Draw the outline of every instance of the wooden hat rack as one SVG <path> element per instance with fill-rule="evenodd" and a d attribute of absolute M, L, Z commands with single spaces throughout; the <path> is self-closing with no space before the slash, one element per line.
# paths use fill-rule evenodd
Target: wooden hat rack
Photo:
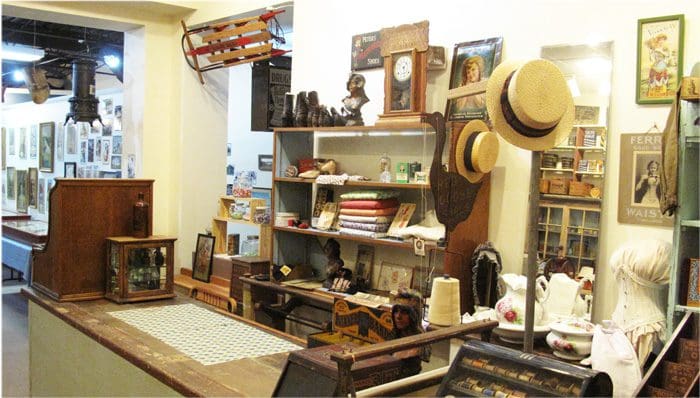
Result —
<path fill-rule="evenodd" d="M 285 11 L 283 10 L 273 10 L 257 16 L 235 19 L 190 29 L 181 19 L 181 24 L 183 28 L 182 44 L 183 52 L 189 66 L 197 72 L 200 82 L 204 84 L 202 73 L 221 68 L 259 61 L 282 55 L 290 51 L 273 48 L 273 41 L 284 43 L 284 38 L 269 31 L 267 23 L 271 22 L 278 26 L 275 16 Z M 200 35 L 202 43 L 199 47 L 193 46 L 192 35 Z"/>

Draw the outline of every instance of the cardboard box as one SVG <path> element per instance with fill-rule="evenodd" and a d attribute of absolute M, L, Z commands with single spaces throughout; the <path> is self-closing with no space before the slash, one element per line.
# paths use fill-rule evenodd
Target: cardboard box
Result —
<path fill-rule="evenodd" d="M 399 183 L 408 183 L 409 181 L 409 168 L 408 163 L 404 162 L 399 162 L 398 164 L 397 162 L 396 175 L 396 182 Z"/>

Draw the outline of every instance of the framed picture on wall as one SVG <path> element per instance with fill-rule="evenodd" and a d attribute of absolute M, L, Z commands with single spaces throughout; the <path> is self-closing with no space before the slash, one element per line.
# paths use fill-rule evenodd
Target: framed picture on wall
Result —
<path fill-rule="evenodd" d="M 28 206 L 36 208 L 38 200 L 38 172 L 37 168 L 29 168 L 28 171 L 27 196 L 28 198 Z"/>
<path fill-rule="evenodd" d="M 640 133 L 642 134 L 621 134 L 620 143 L 620 165 L 618 215 L 619 223 L 672 227 L 673 218 L 661 214 L 660 207 L 660 176 L 662 172 L 661 153 L 662 134 Z"/>
<path fill-rule="evenodd" d="M 6 165 L 7 139 L 6 131 L 5 127 L 2 127 L 2 139 L 1 143 L 2 147 L 2 169 L 4 170 L 6 169 Z"/>
<path fill-rule="evenodd" d="M 66 154 L 73 155 L 77 154 L 78 142 L 78 134 L 77 129 L 75 124 L 71 123 L 66 126 L 65 130 L 66 138 Z"/>
<path fill-rule="evenodd" d="M 671 103 L 682 78 L 684 27 L 684 14 L 650 18 L 638 20 L 636 87 L 636 103 L 641 104 L 648 104 Z"/>
<path fill-rule="evenodd" d="M 30 128 L 29 151 L 29 159 L 37 159 L 38 137 L 38 130 L 37 125 L 31 125 Z"/>
<path fill-rule="evenodd" d="M 199 233 L 197 238 L 196 249 L 192 269 L 192 278 L 198 280 L 205 282 L 209 282 L 212 269 L 213 253 L 214 252 L 215 236 L 203 234 Z"/>
<path fill-rule="evenodd" d="M 27 135 L 26 128 L 22 126 L 19 130 L 19 146 L 18 153 L 19 159 L 26 159 L 27 157 L 27 140 L 26 133 Z"/>
<path fill-rule="evenodd" d="M 8 156 L 14 156 L 15 154 L 15 129 L 13 128 L 8 128 L 8 139 L 7 146 Z"/>
<path fill-rule="evenodd" d="M 38 182 L 38 202 L 37 207 L 40 214 L 45 214 L 45 180 L 44 178 L 40 178 Z"/>
<path fill-rule="evenodd" d="M 67 178 L 76 178 L 77 176 L 77 166 L 76 162 L 65 162 L 64 165 L 64 177 Z"/>
<path fill-rule="evenodd" d="M 56 160 L 60 162 L 64 160 L 65 148 L 65 129 L 63 125 L 59 123 L 58 126 L 58 130 L 56 136 Z"/>
<path fill-rule="evenodd" d="M 27 188 L 28 182 L 28 174 L 27 170 L 16 170 L 16 209 L 18 212 L 27 213 L 28 207 L 28 192 Z"/>
<path fill-rule="evenodd" d="M 6 194 L 8 200 L 15 200 L 16 182 L 16 171 L 15 167 L 6 167 Z"/>
<path fill-rule="evenodd" d="M 273 159 L 272 155 L 260 155 L 259 153 L 258 158 L 258 170 L 263 171 L 272 171 L 272 165 Z"/>
<path fill-rule="evenodd" d="M 495 37 L 486 39 L 456 44 L 454 49 L 448 97 L 447 108 L 445 113 L 447 121 L 462 121 L 476 119 L 487 120 L 487 115 L 485 101 L 486 82 L 495 68 L 501 62 L 502 37 Z"/>
<path fill-rule="evenodd" d="M 380 268 L 377 289 L 384 291 L 392 291 L 397 290 L 400 288 L 411 288 L 413 279 L 413 267 L 395 264 L 383 261 Z"/>

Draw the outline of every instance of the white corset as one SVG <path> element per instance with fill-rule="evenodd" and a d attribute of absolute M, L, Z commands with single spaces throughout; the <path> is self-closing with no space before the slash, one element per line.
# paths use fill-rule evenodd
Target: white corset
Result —
<path fill-rule="evenodd" d="M 610 266 L 618 285 L 618 298 L 617 305 L 612 315 L 612 319 L 625 333 L 630 340 L 638 355 L 640 364 L 643 366 L 654 345 L 665 339 L 666 316 L 665 311 L 667 303 L 667 286 L 669 282 L 669 263 L 672 245 L 667 242 L 656 240 L 640 240 L 626 243 L 615 251 L 610 258 Z"/>
<path fill-rule="evenodd" d="M 654 283 L 632 276 L 631 272 L 624 265 L 615 272 L 615 277 L 618 284 L 618 298 L 617 305 L 612 316 L 613 321 L 626 333 L 635 328 L 657 322 L 665 322 L 666 315 L 665 310 L 667 302 L 667 285 Z"/>

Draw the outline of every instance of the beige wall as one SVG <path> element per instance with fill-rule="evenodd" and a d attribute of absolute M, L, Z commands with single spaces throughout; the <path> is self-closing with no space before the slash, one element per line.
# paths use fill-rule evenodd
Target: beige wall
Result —
<path fill-rule="evenodd" d="M 644 236 L 672 240 L 672 230 L 619 224 L 616 215 L 619 166 L 619 134 L 647 131 L 654 122 L 663 126 L 669 106 L 639 106 L 634 103 L 637 19 L 681 13 L 686 17 L 685 46 L 685 71 L 700 58 L 700 3 L 678 0 L 666 1 L 661 9 L 656 1 L 583 1 L 473 1 L 468 3 L 452 0 L 408 0 L 401 3 L 364 0 L 345 2 L 318 0 L 297 0 L 295 4 L 292 91 L 318 90 L 322 104 L 337 106 L 346 94 L 345 83 L 349 71 L 351 35 L 426 19 L 430 21 L 430 44 L 446 46 L 449 59 L 454 43 L 496 36 L 504 36 L 503 58 L 536 58 L 542 45 L 614 40 L 614 57 L 610 130 L 600 267 L 597 283 L 598 292 L 606 293 L 596 301 L 597 320 L 609 318 L 616 301 L 615 284 L 605 261 L 616 247 L 627 240 Z M 85 18 L 116 22 L 129 27 L 146 47 L 142 78 L 134 76 L 134 85 L 141 81 L 144 87 L 132 88 L 143 95 L 143 114 L 140 142 L 144 156 L 140 177 L 156 179 L 154 232 L 178 235 L 178 265 L 189 267 L 189 256 L 196 234 L 209 226 L 225 182 L 226 111 L 226 69 L 206 74 L 207 85 L 201 86 L 183 60 L 180 50 L 180 17 L 192 25 L 237 14 L 278 2 L 268 1 L 178 2 L 156 3 L 118 2 L 5 2 L 4 7 L 11 6 L 57 13 L 67 20 Z M 505 271 L 520 272 L 525 239 L 530 153 L 503 143 L 492 181 L 489 235 L 503 255 Z M 370 101 L 363 109 L 366 124 L 372 124 L 383 105 L 383 71 L 373 70 L 365 73 Z M 428 111 L 443 111 L 449 76 L 449 64 L 446 70 L 429 74 Z M 149 8 L 161 7 L 161 14 L 143 11 Z"/>
<path fill-rule="evenodd" d="M 626 225 L 617 223 L 617 207 L 619 163 L 619 137 L 620 133 L 645 132 L 654 123 L 664 125 L 669 106 L 641 106 L 634 104 L 637 19 L 674 14 L 685 14 L 685 72 L 700 59 L 700 3 L 677 0 L 664 2 L 660 9 L 658 2 L 593 0 L 585 1 L 463 1 L 449 0 L 418 1 L 386 2 L 371 0 L 355 0 L 352 4 L 319 0 L 295 1 L 292 91 L 317 89 L 322 103 L 337 106 L 346 94 L 344 83 L 350 70 L 350 49 L 352 35 L 406 23 L 430 20 L 430 44 L 446 46 L 450 61 L 453 44 L 501 35 L 504 39 L 503 59 L 526 59 L 538 57 L 542 45 L 579 44 L 590 41 L 614 41 L 614 56 L 608 161 L 605 188 L 603 227 L 597 290 L 599 294 L 595 304 L 597 320 L 609 318 L 616 303 L 616 286 L 606 261 L 617 246 L 630 239 L 649 236 L 672 241 L 672 229 Z M 525 241 L 529 176 L 531 154 L 502 141 L 501 150 L 492 178 L 489 236 L 502 253 L 506 272 L 520 272 Z M 366 123 L 373 124 L 375 115 L 382 112 L 383 90 L 383 72 L 379 70 L 365 71 L 367 94 L 371 101 L 362 108 Z M 429 74 L 428 95 L 428 110 L 443 112 L 450 71 L 450 64 L 446 70 Z"/>

